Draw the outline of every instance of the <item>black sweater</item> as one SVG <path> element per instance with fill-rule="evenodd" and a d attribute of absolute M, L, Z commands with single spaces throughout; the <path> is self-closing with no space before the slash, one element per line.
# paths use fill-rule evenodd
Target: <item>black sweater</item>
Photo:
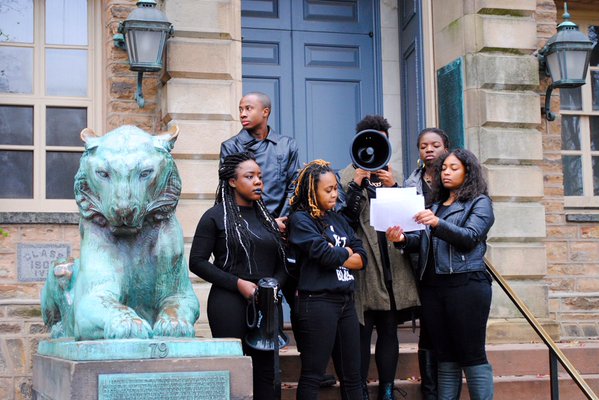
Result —
<path fill-rule="evenodd" d="M 354 278 L 352 272 L 342 265 L 349 257 L 349 251 L 343 247 L 348 247 L 361 256 L 364 266 L 366 266 L 366 254 L 361 241 L 355 234 L 345 218 L 333 212 L 329 212 L 320 220 L 320 224 L 305 211 L 299 211 L 291 214 L 289 222 L 289 242 L 295 247 L 299 268 L 299 279 L 298 290 L 306 292 L 323 292 L 348 293 L 354 291 Z"/>
<path fill-rule="evenodd" d="M 252 235 L 254 251 L 249 255 L 253 261 L 252 266 L 248 265 L 247 257 L 241 246 L 237 251 L 235 264 L 223 269 L 227 254 L 224 223 L 224 205 L 220 203 L 207 210 L 201 218 L 197 226 L 190 253 L 190 270 L 199 277 L 217 286 L 233 291 L 237 291 L 237 282 L 239 278 L 257 283 L 258 280 L 264 277 L 275 277 L 282 286 L 286 273 L 279 254 L 277 239 L 258 218 L 256 211 L 253 207 L 239 207 L 241 216 L 247 223 Z M 210 262 L 210 256 L 214 254 L 214 261 Z M 231 262 L 231 256 L 229 256 L 229 265 Z M 229 251 L 235 251 L 232 247 Z"/>

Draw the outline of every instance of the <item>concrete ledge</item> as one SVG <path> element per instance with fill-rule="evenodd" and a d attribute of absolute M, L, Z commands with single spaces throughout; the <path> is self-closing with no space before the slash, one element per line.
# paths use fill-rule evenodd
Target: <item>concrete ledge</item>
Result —
<path fill-rule="evenodd" d="M 492 53 L 477 53 L 475 54 L 467 54 L 464 61 L 465 75 L 465 88 L 472 88 L 502 89 L 521 90 L 529 89 L 533 90 L 537 88 L 539 84 L 538 60 L 535 57 L 527 55 L 508 55 Z"/>
<path fill-rule="evenodd" d="M 511 279 L 507 282 L 513 290 L 536 318 L 547 318 L 549 314 L 547 305 L 548 301 L 548 289 L 547 285 L 540 283 L 534 283 L 530 281 L 516 281 Z M 491 316 L 494 318 L 521 318 L 522 315 L 498 284 L 493 283 L 493 300 L 491 308 Z"/>
<path fill-rule="evenodd" d="M 162 104 L 162 118 L 168 121 L 175 119 L 193 119 L 194 114 L 205 115 L 210 119 L 215 119 L 229 121 L 237 119 L 238 102 L 240 95 L 237 90 L 241 87 L 233 81 L 218 80 L 174 78 L 167 81 L 163 89 Z"/>
<path fill-rule="evenodd" d="M 174 38 L 168 41 L 168 51 L 167 70 L 170 76 L 184 78 L 226 79 L 241 80 L 241 64 L 239 61 L 241 57 L 241 46 L 240 42 L 231 41 L 202 39 L 178 38 Z"/>
<path fill-rule="evenodd" d="M 495 91 L 483 89 L 467 89 L 465 92 L 466 113 L 467 117 L 466 120 L 467 128 L 486 125 L 492 127 L 500 126 L 525 127 L 536 127 L 541 123 L 540 102 L 540 98 L 537 93 L 530 91 Z"/>
<path fill-rule="evenodd" d="M 176 30 L 175 35 L 178 37 L 184 36 L 191 37 L 197 37 L 201 36 L 206 37 L 221 37 L 227 39 L 241 40 L 241 10 L 239 1 L 225 0 L 202 0 L 201 5 L 201 12 L 199 12 L 198 0 L 165 0 L 164 10 L 170 22 L 174 25 Z"/>

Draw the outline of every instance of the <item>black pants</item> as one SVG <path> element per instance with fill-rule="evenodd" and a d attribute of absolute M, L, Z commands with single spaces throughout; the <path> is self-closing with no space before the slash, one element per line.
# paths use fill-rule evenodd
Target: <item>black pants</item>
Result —
<path fill-rule="evenodd" d="M 399 343 L 397 331 L 399 320 L 397 310 L 371 310 L 364 312 L 364 320 L 365 324 L 360 326 L 361 360 L 361 377 L 362 381 L 367 381 L 370 357 L 371 338 L 374 326 L 376 326 L 377 332 L 377 339 L 375 349 L 375 359 L 380 382 L 387 383 L 394 381 L 397 367 L 399 351 Z"/>
<path fill-rule="evenodd" d="M 246 309 L 248 302 L 240 293 L 231 291 L 212 285 L 209 295 L 208 302 L 208 319 L 213 338 L 237 338 L 241 339 L 244 353 L 252 358 L 254 399 L 262 399 L 266 400 L 275 399 L 273 382 L 274 382 L 274 351 L 262 351 L 251 348 L 245 344 L 244 338 L 249 329 L 246 323 Z"/>
<path fill-rule="evenodd" d="M 492 294 L 491 285 L 488 281 L 482 281 L 471 279 L 465 285 L 447 287 L 431 286 L 422 285 L 421 290 L 422 314 L 422 321 L 430 337 L 439 362 L 457 362 L 463 367 L 472 366 L 487 363 L 485 347 L 486 337 L 486 326 L 489 314 Z"/>
<path fill-rule="evenodd" d="M 359 337 L 359 325 L 352 294 L 310 294 L 300 293 L 297 302 L 297 330 L 302 347 L 300 355 L 302 364 L 297 393 L 297 400 L 309 400 L 318 399 L 319 386 L 326 369 L 329 359 L 332 355 L 334 366 L 340 381 L 342 397 L 347 400 L 362 400 L 362 394 L 360 380 L 360 356 L 357 350 L 360 344 Z"/>

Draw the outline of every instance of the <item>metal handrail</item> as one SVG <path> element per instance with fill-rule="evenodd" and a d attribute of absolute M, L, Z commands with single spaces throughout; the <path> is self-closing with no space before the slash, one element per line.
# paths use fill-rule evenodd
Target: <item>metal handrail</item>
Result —
<path fill-rule="evenodd" d="M 505 280 L 497 271 L 485 256 L 484 261 L 489 272 L 502 289 L 536 332 L 547 346 L 550 353 L 551 396 L 552 400 L 559 400 L 557 372 L 557 362 L 558 360 L 566 371 L 589 400 L 599 400 L 599 398 L 590 387 L 548 334 L 528 308 L 512 289 L 510 285 Z"/>

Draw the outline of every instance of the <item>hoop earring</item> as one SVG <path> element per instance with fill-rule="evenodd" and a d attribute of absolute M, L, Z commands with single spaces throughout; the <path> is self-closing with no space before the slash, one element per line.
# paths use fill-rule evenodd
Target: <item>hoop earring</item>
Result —
<path fill-rule="evenodd" d="M 422 160 L 419 158 L 417 161 L 417 167 L 418 169 L 422 168 L 423 164 Z"/>

